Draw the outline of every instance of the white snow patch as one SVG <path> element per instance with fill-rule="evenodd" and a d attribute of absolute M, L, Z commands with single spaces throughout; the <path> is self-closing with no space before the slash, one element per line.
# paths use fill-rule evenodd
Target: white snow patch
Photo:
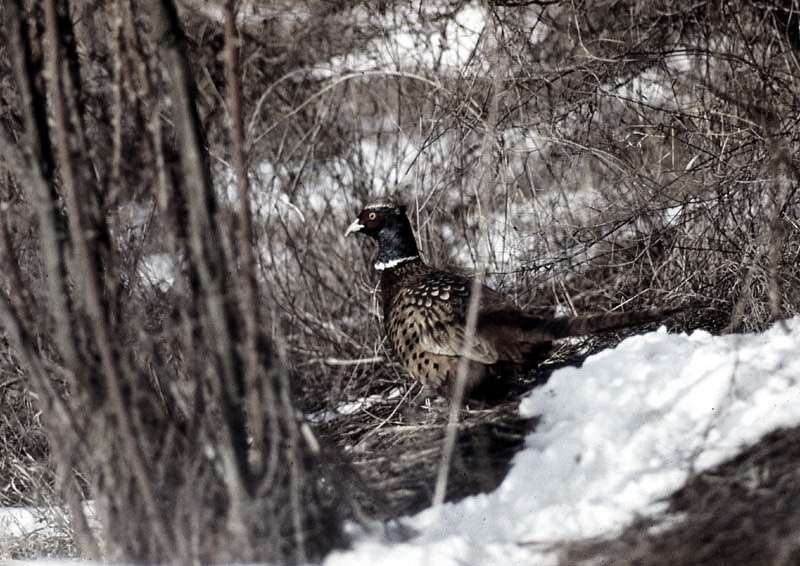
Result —
<path fill-rule="evenodd" d="M 176 271 L 178 267 L 177 261 L 172 255 L 165 253 L 157 253 L 143 257 L 140 262 L 138 268 L 138 275 L 152 286 L 157 287 L 163 292 L 167 291 L 171 288 L 175 281 Z"/>
<path fill-rule="evenodd" d="M 5 539 L 22 536 L 46 528 L 46 522 L 44 518 L 42 510 L 29 507 L 9 507 L 7 508 L 0 508 L 0 537 L 0 544 Z"/>
<path fill-rule="evenodd" d="M 364 49 L 333 58 L 327 65 L 317 67 L 311 71 L 312 76 L 323 79 L 339 76 L 343 72 L 366 72 L 376 70 L 408 72 L 420 72 L 426 70 L 463 72 L 464 68 L 472 62 L 472 54 L 479 42 L 485 25 L 485 11 L 478 3 L 468 3 L 447 17 L 440 17 L 437 12 L 450 8 L 433 2 L 430 7 L 429 22 L 418 14 L 399 14 L 395 11 L 388 13 L 384 21 L 376 21 L 375 25 L 385 30 L 382 38 L 371 41 Z M 484 72 L 488 64 L 484 63 L 481 67 Z"/>
<path fill-rule="evenodd" d="M 342 403 L 333 410 L 325 409 L 306 415 L 306 420 L 312 424 L 318 425 L 326 423 L 331 421 L 342 415 L 351 415 L 368 409 L 380 402 L 386 400 L 398 399 L 403 395 L 404 389 L 400 387 L 395 387 L 389 391 L 387 395 L 380 395 L 376 394 Z"/>

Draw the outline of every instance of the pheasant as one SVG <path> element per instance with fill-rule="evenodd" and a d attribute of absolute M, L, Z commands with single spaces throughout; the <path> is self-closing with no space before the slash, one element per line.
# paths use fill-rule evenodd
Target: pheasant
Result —
<path fill-rule="evenodd" d="M 490 370 L 511 366 L 520 370 L 530 370 L 546 358 L 554 340 L 635 326 L 663 319 L 677 309 L 658 309 L 580 317 L 544 318 L 525 313 L 496 291 L 484 285 L 480 286 L 475 303 L 477 310 L 472 331 L 468 322 L 473 282 L 471 278 L 433 268 L 422 261 L 413 232 L 404 207 L 392 201 L 379 201 L 366 206 L 344 234 L 362 232 L 378 241 L 378 253 L 373 267 L 379 272 L 385 328 L 392 350 L 409 374 L 430 391 L 452 398 L 456 390 L 456 377 L 464 371 L 463 393 L 466 397 L 486 376 Z M 463 369 L 458 369 L 463 357 Z"/>

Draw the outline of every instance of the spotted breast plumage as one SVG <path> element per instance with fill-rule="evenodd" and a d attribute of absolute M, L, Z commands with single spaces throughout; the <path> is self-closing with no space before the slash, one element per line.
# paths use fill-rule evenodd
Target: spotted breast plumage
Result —
<path fill-rule="evenodd" d="M 634 326 L 661 319 L 675 309 L 658 309 L 582 317 L 544 318 L 525 313 L 496 291 L 484 285 L 474 286 L 471 278 L 433 268 L 422 261 L 405 208 L 392 201 L 379 201 L 366 206 L 345 233 L 362 232 L 378 241 L 378 252 L 374 266 L 379 273 L 385 327 L 391 348 L 407 371 L 424 386 L 440 394 L 453 397 L 457 375 L 462 371 L 465 379 L 463 391 L 467 394 L 486 377 L 487 371 L 499 365 L 511 365 L 523 370 L 532 368 L 546 357 L 556 339 Z M 472 302 L 476 309 L 471 325 L 467 323 Z M 473 291 L 479 295 L 472 301 Z"/>

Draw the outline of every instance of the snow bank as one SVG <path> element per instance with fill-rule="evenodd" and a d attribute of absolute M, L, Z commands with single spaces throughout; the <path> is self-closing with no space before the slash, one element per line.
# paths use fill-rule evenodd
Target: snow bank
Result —
<path fill-rule="evenodd" d="M 662 500 L 682 486 L 690 470 L 700 471 L 722 462 L 775 428 L 800 424 L 800 319 L 792 319 L 758 335 L 712 336 L 705 332 L 671 335 L 662 330 L 627 339 L 618 346 L 589 357 L 582 366 L 556 370 L 547 384 L 531 393 L 521 404 L 520 411 L 525 416 L 541 415 L 541 424 L 528 438 L 526 448 L 518 454 L 508 475 L 497 491 L 421 512 L 406 522 L 421 534 L 407 543 L 393 544 L 366 535 L 358 539 L 352 551 L 335 553 L 325 562 L 329 566 L 344 566 L 364 563 L 397 564 L 556 564 L 553 545 L 564 540 L 616 534 L 637 515 L 662 511 Z"/>

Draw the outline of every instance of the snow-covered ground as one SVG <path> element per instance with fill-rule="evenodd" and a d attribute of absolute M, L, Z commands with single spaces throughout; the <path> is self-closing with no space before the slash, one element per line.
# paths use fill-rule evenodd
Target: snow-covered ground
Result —
<path fill-rule="evenodd" d="M 775 428 L 800 424 L 800 317 L 777 325 L 762 334 L 715 336 L 699 331 L 689 335 L 659 331 L 629 338 L 616 347 L 589 357 L 581 368 L 569 367 L 556 371 L 545 386 L 532 392 L 520 405 L 523 415 L 541 415 L 542 421 L 528 439 L 502 484 L 492 493 L 478 495 L 407 518 L 406 524 L 421 534 L 409 542 L 392 543 L 367 535 L 357 535 L 352 550 L 332 554 L 324 564 L 329 566 L 434 564 L 438 565 L 556 564 L 555 543 L 595 536 L 613 536 L 638 515 L 663 511 L 663 499 L 682 486 L 691 470 L 697 472 L 722 462 Z"/>
<path fill-rule="evenodd" d="M 545 386 L 533 391 L 519 406 L 523 415 L 541 415 L 539 427 L 531 433 L 503 483 L 492 493 L 476 495 L 402 520 L 420 535 L 404 543 L 392 542 L 355 530 L 352 550 L 334 552 L 324 563 L 329 566 L 434 564 L 438 565 L 553 564 L 557 559 L 553 544 L 593 536 L 614 536 L 636 516 L 663 511 L 663 499 L 682 486 L 690 471 L 702 471 L 729 458 L 773 429 L 800 424 L 800 318 L 796 317 L 760 334 L 715 336 L 699 331 L 689 335 L 658 331 L 626 339 L 617 347 L 589 357 L 582 366 L 557 369 Z M 0 549 L 3 537 L 22 535 L 28 529 L 41 529 L 40 514 L 6 509 L 0 516 Z"/>

